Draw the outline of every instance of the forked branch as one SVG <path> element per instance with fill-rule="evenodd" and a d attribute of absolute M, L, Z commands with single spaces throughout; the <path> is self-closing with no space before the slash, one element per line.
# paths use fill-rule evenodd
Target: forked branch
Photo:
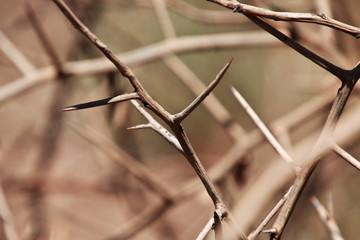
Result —
<path fill-rule="evenodd" d="M 75 15 L 63 1 L 59 0 L 53 0 L 60 9 L 77 30 L 78 30 L 88 38 L 118 69 L 121 74 L 128 79 L 134 88 L 135 92 L 133 95 L 127 95 L 120 100 L 127 100 L 136 98 L 140 98 L 144 105 L 163 120 L 170 128 L 179 142 L 183 150 L 185 156 L 200 178 L 215 206 L 215 213 L 219 219 L 227 218 L 229 214 L 227 209 L 217 190 L 207 174 L 200 160 L 194 150 L 180 122 L 186 118 L 205 98 L 215 87 L 221 79 L 228 68 L 231 62 L 228 63 L 216 78 L 215 80 L 189 107 L 185 108 L 185 112 L 178 117 L 167 112 L 161 105 L 151 98 L 133 72 L 110 51 L 107 46 L 98 39 L 96 35 L 89 30 Z M 111 99 L 106 99 L 104 100 L 100 100 L 100 104 L 106 104 Z M 79 106 L 69 108 L 65 108 L 68 110 L 73 110 L 79 107 Z M 98 102 L 92 105 L 99 105 Z"/>
<path fill-rule="evenodd" d="M 228 1 L 220 0 L 209 0 L 211 1 L 238 12 L 242 13 L 259 26 L 272 35 L 318 65 L 322 67 L 340 79 L 342 84 L 336 96 L 335 100 L 329 113 L 323 129 L 316 143 L 311 152 L 304 161 L 304 168 L 298 173 L 288 198 L 278 216 L 278 217 L 273 226 L 273 231 L 271 235 L 271 239 L 280 239 L 283 231 L 294 209 L 297 202 L 320 158 L 320 154 L 326 147 L 326 149 L 330 147 L 330 140 L 339 119 L 343 111 L 347 101 L 354 87 L 360 76 L 359 64 L 351 70 L 345 70 L 327 61 L 288 37 L 264 21 L 259 17 L 269 17 L 268 13 L 270 13 L 274 16 L 276 12 L 268 11 L 264 11 L 266 14 L 254 11 L 261 9 L 248 7 L 233 0 Z M 340 24 L 335 24 L 337 29 L 344 31 Z M 319 21 L 311 20 L 312 23 L 319 24 Z M 286 20 L 279 17 L 275 20 Z M 291 20 L 302 20 L 299 17 Z M 358 32 L 355 36 L 359 37 Z"/>

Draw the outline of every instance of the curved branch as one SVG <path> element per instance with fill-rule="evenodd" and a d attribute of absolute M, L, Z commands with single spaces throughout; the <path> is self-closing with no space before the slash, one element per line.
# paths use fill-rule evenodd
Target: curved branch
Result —
<path fill-rule="evenodd" d="M 229 1 L 223 0 L 208 0 L 226 7 L 230 9 L 235 9 L 240 12 L 248 16 L 254 16 L 266 18 L 279 21 L 302 22 L 317 24 L 322 25 L 342 31 L 355 37 L 360 39 L 360 28 L 355 27 L 338 21 L 326 16 L 322 13 L 319 14 L 307 13 L 281 12 L 273 11 L 266 9 L 245 4 L 240 3 L 234 0 Z"/>

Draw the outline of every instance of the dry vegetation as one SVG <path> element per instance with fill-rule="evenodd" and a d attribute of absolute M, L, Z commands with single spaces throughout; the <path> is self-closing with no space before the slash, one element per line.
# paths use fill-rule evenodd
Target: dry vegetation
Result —
<path fill-rule="evenodd" d="M 359 53 L 360 19 L 357 15 L 360 3 L 352 0 L 280 1 L 246 1 L 240 4 L 233 0 L 188 1 L 180 0 L 81 0 L 67 1 L 68 6 L 60 0 L 14 1 L 5 0 L 0 3 L 0 105 L 1 118 L 0 133 L 0 239 L 14 240 L 129 239 L 357 239 L 359 235 L 359 181 L 358 143 L 360 130 L 359 91 L 355 84 L 360 76 Z"/>

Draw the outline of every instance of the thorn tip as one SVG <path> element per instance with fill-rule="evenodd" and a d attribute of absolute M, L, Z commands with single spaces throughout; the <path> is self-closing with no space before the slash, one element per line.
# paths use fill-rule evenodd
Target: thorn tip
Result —
<path fill-rule="evenodd" d="M 232 62 L 234 58 L 233 56 L 228 63 L 230 65 Z"/>

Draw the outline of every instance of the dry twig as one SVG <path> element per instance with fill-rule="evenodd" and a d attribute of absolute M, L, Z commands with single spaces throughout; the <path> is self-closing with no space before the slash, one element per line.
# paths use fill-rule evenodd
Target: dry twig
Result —
<path fill-rule="evenodd" d="M 238 12 L 242 13 L 259 26 L 307 58 L 325 69 L 340 79 L 342 83 L 328 116 L 325 125 L 319 138 L 307 160 L 304 161 L 305 167 L 299 172 L 289 196 L 289 198 L 280 212 L 273 226 L 272 239 L 279 239 L 300 196 L 305 186 L 317 164 L 320 156 L 319 153 L 325 149 L 329 148 L 329 139 L 332 134 L 344 108 L 353 88 L 360 77 L 360 63 L 351 70 L 345 70 L 336 66 L 307 49 L 295 41 L 289 38 L 267 23 L 263 21 L 260 17 L 265 17 L 279 20 L 304 21 L 329 26 L 341 30 L 359 37 L 358 29 L 354 27 L 345 25 L 336 21 L 330 20 L 331 24 L 327 21 L 323 21 L 311 15 L 280 13 L 266 10 L 242 4 L 235 1 L 211 0 L 213 2 L 234 10 L 234 12 Z M 324 19 L 327 17 L 320 16 Z M 313 159 L 311 162 L 309 159 Z"/>
<path fill-rule="evenodd" d="M 336 222 L 331 216 L 328 211 L 320 202 L 316 197 L 317 196 L 311 196 L 310 200 L 317 212 L 320 219 L 328 231 L 330 235 L 332 240 L 342 240 L 344 239 Z"/>
<path fill-rule="evenodd" d="M 357 169 L 360 170 L 360 162 L 350 154 L 333 141 L 332 142 L 333 151 L 338 155 L 348 162 Z"/>
<path fill-rule="evenodd" d="M 232 89 L 232 93 L 233 93 L 235 97 L 245 110 L 256 125 L 261 131 L 266 138 L 272 146 L 286 162 L 290 163 L 294 162 L 292 158 L 290 156 L 275 138 L 270 131 L 261 120 L 255 112 L 247 102 L 241 95 L 233 86 Z"/>
<path fill-rule="evenodd" d="M 204 168 L 192 147 L 188 138 L 181 124 L 181 123 L 205 98 L 215 87 L 219 82 L 231 64 L 231 61 L 223 68 L 215 79 L 203 93 L 198 97 L 187 107 L 184 110 L 177 114 L 172 115 L 165 110 L 161 105 L 154 100 L 152 98 L 147 92 L 131 70 L 112 53 L 105 44 L 98 39 L 96 35 L 91 32 L 74 14 L 62 0 L 54 0 L 54 2 L 77 30 L 78 30 L 88 38 L 117 68 L 122 75 L 127 78 L 143 103 L 148 108 L 164 121 L 171 129 L 178 140 L 184 152 L 184 154 L 189 162 L 195 170 L 206 189 L 214 204 L 216 213 L 220 219 L 226 218 L 228 215 L 228 211 L 215 187 L 209 178 Z"/>
<path fill-rule="evenodd" d="M 247 16 L 253 16 L 265 18 L 280 21 L 305 22 L 314 24 L 318 24 L 333 28 L 344 32 L 358 38 L 360 37 L 360 29 L 356 27 L 338 21 L 326 16 L 322 13 L 318 14 L 306 13 L 278 12 L 241 3 L 235 0 L 228 0 L 230 1 L 222 0 L 208 0 L 221 5 L 228 8 L 242 13 Z"/>

